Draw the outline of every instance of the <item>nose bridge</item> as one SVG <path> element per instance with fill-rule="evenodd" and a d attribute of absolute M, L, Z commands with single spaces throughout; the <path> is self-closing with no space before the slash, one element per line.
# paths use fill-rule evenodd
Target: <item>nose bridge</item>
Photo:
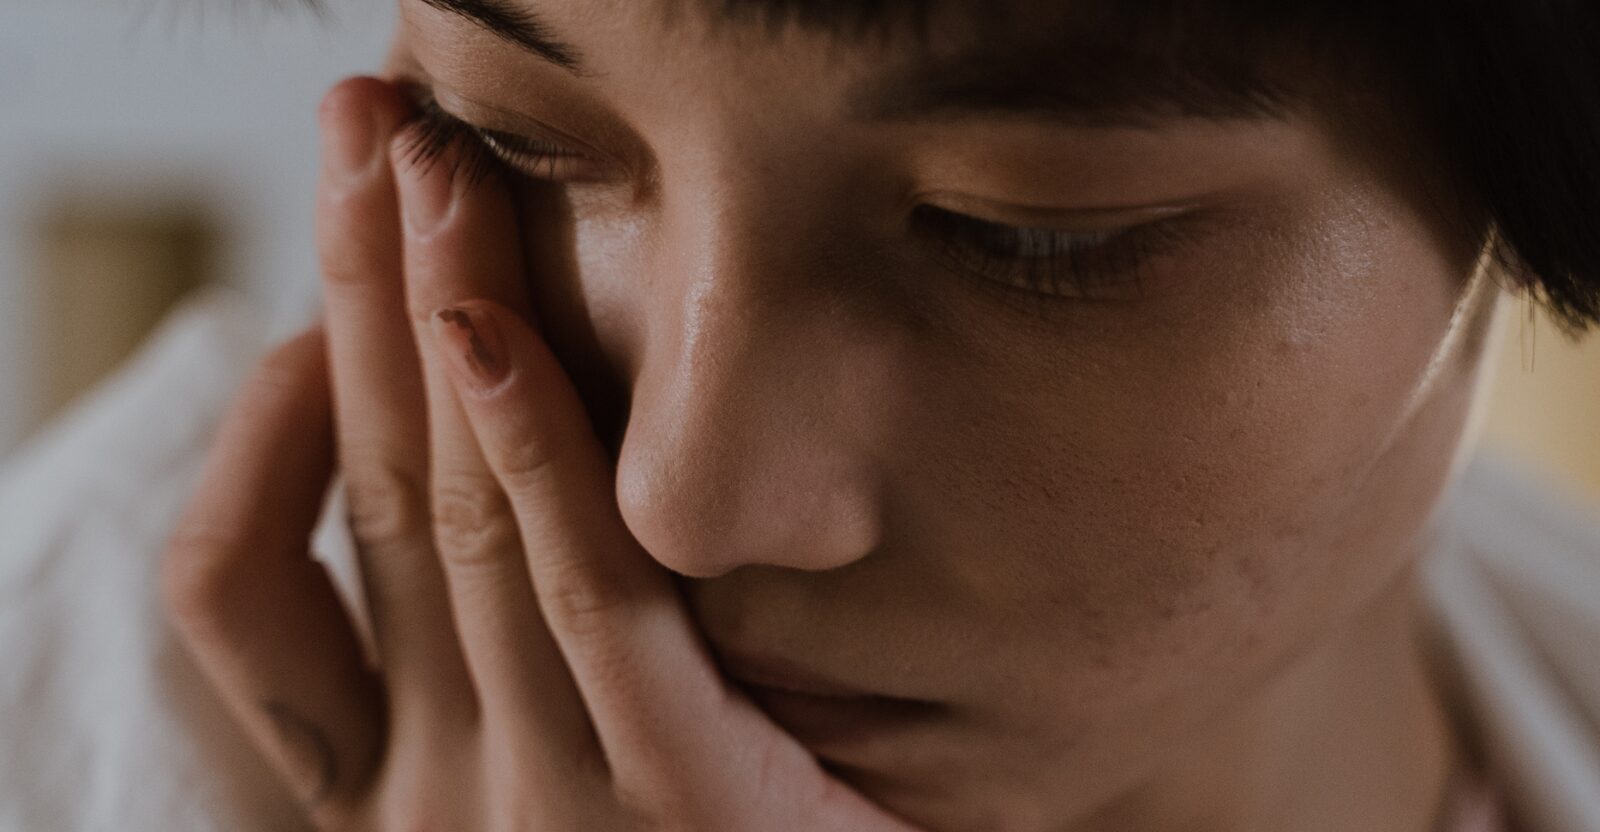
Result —
<path fill-rule="evenodd" d="M 875 548 L 880 526 L 873 477 L 862 448 L 852 441 L 860 411 L 845 405 L 854 392 L 849 379 L 850 355 L 837 347 L 849 340 L 850 319 L 805 265 L 816 260 L 803 249 L 805 234 L 783 233 L 794 226 L 767 206 L 732 197 L 724 188 L 712 202 L 667 209 L 653 250 L 646 347 L 635 381 L 630 419 L 618 464 L 618 500 L 631 531 L 660 562 L 684 574 L 706 578 L 752 562 L 812 570 L 842 567 Z"/>

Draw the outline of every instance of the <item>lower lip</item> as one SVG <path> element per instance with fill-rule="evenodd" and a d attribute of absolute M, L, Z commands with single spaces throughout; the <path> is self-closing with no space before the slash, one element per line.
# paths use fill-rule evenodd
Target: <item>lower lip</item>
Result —
<path fill-rule="evenodd" d="M 935 707 L 931 703 L 877 696 L 835 697 L 801 693 L 752 685 L 745 687 L 752 699 L 782 727 L 803 744 L 814 749 L 856 746 L 905 730 L 925 721 Z"/>

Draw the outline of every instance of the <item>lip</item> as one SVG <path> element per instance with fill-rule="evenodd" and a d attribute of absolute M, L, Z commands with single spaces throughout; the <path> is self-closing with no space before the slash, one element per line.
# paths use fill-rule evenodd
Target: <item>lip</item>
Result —
<path fill-rule="evenodd" d="M 737 680 L 748 685 L 788 693 L 813 697 L 845 700 L 858 698 L 889 697 L 849 686 L 823 677 L 788 660 L 776 657 L 741 654 L 724 654 L 722 663 L 726 672 Z"/>
<path fill-rule="evenodd" d="M 742 685 L 750 698 L 779 725 L 803 744 L 814 749 L 837 749 L 860 745 L 924 724 L 940 707 L 932 702 L 869 692 L 826 679 L 785 660 L 768 657 L 730 657 L 724 661 L 725 671 Z"/>

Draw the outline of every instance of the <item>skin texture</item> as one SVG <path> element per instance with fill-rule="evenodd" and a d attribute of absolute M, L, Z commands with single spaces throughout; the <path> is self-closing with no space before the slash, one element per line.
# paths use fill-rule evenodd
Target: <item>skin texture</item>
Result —
<path fill-rule="evenodd" d="M 664 34 L 656 11 L 549 1 L 537 6 L 595 67 L 593 79 L 573 80 L 447 15 L 409 3 L 395 65 L 434 81 L 442 100 L 465 99 L 580 132 L 568 110 L 597 111 L 629 136 L 603 148 L 650 157 L 650 189 L 569 185 L 555 249 L 571 260 L 539 285 L 550 338 L 567 365 L 612 374 L 587 388 L 600 424 L 621 423 L 616 492 L 627 526 L 656 560 L 676 572 L 713 646 L 779 655 L 851 686 L 944 703 L 949 715 L 876 743 L 815 749 L 873 796 L 913 817 L 974 829 L 1015 817 L 1019 828 L 1155 799 L 1170 747 L 1257 707 L 1295 659 L 1323 649 L 1384 655 L 1395 648 L 1330 646 L 1407 589 L 1427 516 L 1450 471 L 1471 397 L 1495 287 L 1484 279 L 1465 291 L 1478 249 L 1453 238 L 1428 212 L 1425 192 L 1311 114 L 1285 123 L 1168 125 L 1156 131 L 1065 131 L 993 121 L 939 128 L 858 128 L 833 114 L 850 80 L 872 70 L 875 53 L 795 32 L 774 44 L 751 32 L 704 32 L 689 18 Z M 1045 315 L 967 285 L 894 231 L 904 190 L 948 191 L 1000 203 L 1058 208 L 1199 201 L 1219 218 L 1201 240 L 1147 268 L 1140 302 L 1053 303 Z M 1339 673 L 1350 708 L 1374 679 L 1412 672 L 1404 658 L 1373 671 Z M 1389 612 L 1371 640 L 1408 639 L 1406 618 Z"/>
<path fill-rule="evenodd" d="M 590 68 L 576 78 L 457 16 L 406 0 L 387 76 L 431 88 L 442 109 L 488 130 L 569 138 L 596 157 L 562 183 L 519 181 L 511 192 L 529 296 L 525 307 L 574 385 L 612 469 L 616 520 L 678 589 L 711 658 L 769 655 L 843 686 L 928 704 L 901 727 L 861 737 L 817 734 L 808 720 L 772 716 L 845 785 L 921 828 L 1031 830 L 1425 830 L 1457 749 L 1420 648 L 1414 570 L 1433 510 L 1458 461 L 1498 291 L 1471 241 L 1435 211 L 1432 174 L 1388 157 L 1399 129 L 1356 102 L 1269 120 L 1169 121 L 1142 128 L 1072 129 L 1017 117 L 930 124 L 860 124 L 840 115 L 852 84 L 911 54 L 902 42 L 844 43 L 816 33 L 713 26 L 686 9 L 664 24 L 661 4 L 540 0 L 536 8 Z M 906 226 L 909 208 L 927 202 L 1004 223 L 1083 231 L 1122 227 L 1181 206 L 1187 233 L 1140 269 L 1138 295 L 1042 298 L 957 267 Z M 449 620 L 449 600 L 407 611 L 419 632 L 388 637 L 422 664 L 452 662 L 426 622 Z M 506 271 L 497 255 L 458 256 L 452 269 Z M 935 21 L 934 48 L 959 46 L 963 29 Z M 417 781 L 437 762 L 399 752 Z M 380 447 L 439 441 L 398 432 Z M 425 565 L 399 583 L 442 580 Z M 359 292 L 328 313 L 358 315 Z"/>
<path fill-rule="evenodd" d="M 325 148 L 316 219 L 329 319 L 271 353 L 247 382 L 220 429 L 206 469 L 162 564 L 168 613 L 202 670 L 317 829 L 666 832 L 787 829 L 909 832 L 913 829 L 827 774 L 811 754 L 721 676 L 670 577 L 630 537 L 612 500 L 612 470 L 565 373 L 531 326 L 509 192 L 496 180 L 468 188 L 455 173 L 465 145 L 450 142 L 432 165 L 415 160 L 416 125 L 400 127 L 409 108 L 396 87 L 374 78 L 353 78 L 330 90 L 321 108 Z M 336 462 L 343 475 L 370 618 L 370 645 L 362 644 L 326 573 L 304 550 Z"/>

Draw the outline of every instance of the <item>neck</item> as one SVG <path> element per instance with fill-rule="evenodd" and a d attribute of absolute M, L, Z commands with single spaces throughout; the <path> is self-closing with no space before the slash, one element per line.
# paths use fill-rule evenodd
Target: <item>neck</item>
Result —
<path fill-rule="evenodd" d="M 1084 830 L 1175 829 L 1212 832 L 1433 832 L 1432 824 L 1459 751 L 1442 701 L 1428 672 L 1415 571 L 1407 570 L 1365 611 L 1224 721 L 1186 745 L 1153 779 L 1096 817 Z"/>

